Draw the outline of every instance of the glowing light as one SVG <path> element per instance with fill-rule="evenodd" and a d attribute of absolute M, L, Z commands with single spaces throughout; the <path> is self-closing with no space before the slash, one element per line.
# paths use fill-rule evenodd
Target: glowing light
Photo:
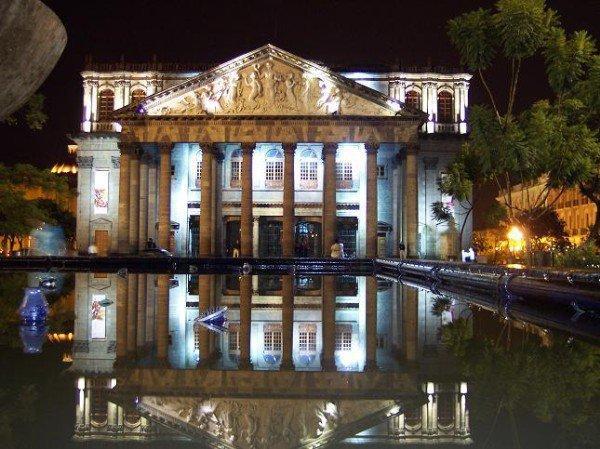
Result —
<path fill-rule="evenodd" d="M 330 414 L 335 414 L 337 410 L 337 409 L 334 403 L 328 402 L 326 405 L 326 412 Z"/>
<path fill-rule="evenodd" d="M 85 378 L 83 377 L 79 377 L 77 383 L 77 388 L 80 390 L 84 390 L 85 388 Z"/>
<path fill-rule="evenodd" d="M 430 395 L 434 394 L 435 390 L 434 383 L 432 382 L 427 382 L 426 392 Z"/>
<path fill-rule="evenodd" d="M 460 385 L 460 393 L 462 394 L 466 394 L 467 392 L 467 384 L 466 382 L 462 382 Z"/>
<path fill-rule="evenodd" d="M 518 252 L 524 249 L 525 244 L 524 239 L 524 232 L 517 226 L 512 226 L 509 230 L 507 234 L 509 249 L 512 252 Z"/>

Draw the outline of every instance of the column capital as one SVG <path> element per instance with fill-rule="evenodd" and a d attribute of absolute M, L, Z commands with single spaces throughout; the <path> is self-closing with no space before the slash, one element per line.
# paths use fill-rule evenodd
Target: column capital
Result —
<path fill-rule="evenodd" d="M 160 154 L 166 153 L 170 153 L 174 147 L 174 143 L 172 142 L 159 142 L 156 144 Z"/>
<path fill-rule="evenodd" d="M 256 143 L 254 143 L 242 142 L 240 145 L 242 152 L 244 155 L 249 154 L 251 155 L 254 151 L 256 147 Z"/>
<path fill-rule="evenodd" d="M 371 141 L 369 142 L 365 142 L 364 145 L 365 149 L 367 152 L 368 153 L 377 153 L 380 145 L 380 143 L 375 141 Z"/>
<path fill-rule="evenodd" d="M 282 145 L 283 150 L 285 155 L 292 154 L 292 156 L 295 152 L 297 145 L 297 143 L 295 142 L 283 142 Z"/>
<path fill-rule="evenodd" d="M 204 152 L 208 152 L 212 154 L 216 154 L 219 150 L 218 145 L 214 142 L 199 142 L 200 149 Z"/>
<path fill-rule="evenodd" d="M 338 143 L 326 142 L 328 143 L 323 143 L 323 154 L 335 154 L 338 148 Z"/>
<path fill-rule="evenodd" d="M 411 154 L 415 154 L 419 152 L 420 146 L 416 143 L 408 143 L 406 146 L 406 152 Z"/>
<path fill-rule="evenodd" d="M 121 154 L 126 154 L 134 156 L 141 154 L 142 150 L 142 148 L 139 142 L 124 142 L 122 141 L 117 143 L 117 145 L 119 149 Z"/>

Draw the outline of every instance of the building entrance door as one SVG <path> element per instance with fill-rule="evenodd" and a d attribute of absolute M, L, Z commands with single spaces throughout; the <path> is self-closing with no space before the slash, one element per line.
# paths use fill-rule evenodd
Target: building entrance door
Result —
<path fill-rule="evenodd" d="M 94 243 L 97 249 L 97 254 L 104 257 L 108 255 L 109 247 L 109 235 L 108 230 L 95 230 L 94 235 Z"/>
<path fill-rule="evenodd" d="M 261 217 L 259 223 L 260 227 L 259 244 L 259 257 L 281 257 L 282 251 L 281 241 L 282 223 L 280 220 L 276 220 L 269 218 Z"/>
<path fill-rule="evenodd" d="M 229 220 L 226 222 L 225 237 L 225 252 L 227 257 L 233 257 L 234 248 L 237 248 L 239 255 L 240 247 L 240 222 L 238 218 L 234 220 Z"/>
<path fill-rule="evenodd" d="M 298 257 L 319 257 L 321 254 L 321 223 L 313 221 L 307 221 L 301 220 L 297 222 L 295 229 L 295 255 Z"/>

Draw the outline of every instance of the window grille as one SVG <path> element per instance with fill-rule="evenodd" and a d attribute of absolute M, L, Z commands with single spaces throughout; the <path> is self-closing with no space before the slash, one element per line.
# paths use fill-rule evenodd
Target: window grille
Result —
<path fill-rule="evenodd" d="M 442 91 L 438 93 L 438 123 L 453 123 L 453 98 L 451 93 L 447 91 Z"/>
<path fill-rule="evenodd" d="M 282 351 L 282 335 L 281 331 L 264 331 L 264 351 Z"/>
<path fill-rule="evenodd" d="M 405 104 L 418 110 L 421 110 L 421 97 L 419 93 L 419 92 L 412 90 L 414 91 L 410 91 L 406 92 L 405 100 Z"/>
<path fill-rule="evenodd" d="M 351 330 L 337 330 L 335 337 L 335 350 L 340 351 L 350 351 L 352 348 L 352 334 Z"/>
<path fill-rule="evenodd" d="M 353 167 L 352 162 L 348 161 L 341 162 L 336 162 L 336 184 L 338 189 L 347 189 L 352 188 L 353 184 Z"/>
<path fill-rule="evenodd" d="M 99 92 L 98 113 L 98 120 L 108 120 L 110 115 L 114 109 L 114 91 L 106 89 Z"/>
<path fill-rule="evenodd" d="M 131 92 L 131 103 L 134 104 L 138 103 L 146 97 L 146 92 L 142 89 L 136 89 Z"/>

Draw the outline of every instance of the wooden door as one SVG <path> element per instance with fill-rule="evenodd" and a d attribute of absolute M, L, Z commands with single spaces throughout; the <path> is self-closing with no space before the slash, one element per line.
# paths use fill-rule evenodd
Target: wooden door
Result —
<path fill-rule="evenodd" d="M 110 247 L 108 230 L 95 230 L 94 235 L 94 244 L 96 247 L 98 252 L 98 256 L 102 256 L 104 257 L 108 255 L 109 247 Z"/>

